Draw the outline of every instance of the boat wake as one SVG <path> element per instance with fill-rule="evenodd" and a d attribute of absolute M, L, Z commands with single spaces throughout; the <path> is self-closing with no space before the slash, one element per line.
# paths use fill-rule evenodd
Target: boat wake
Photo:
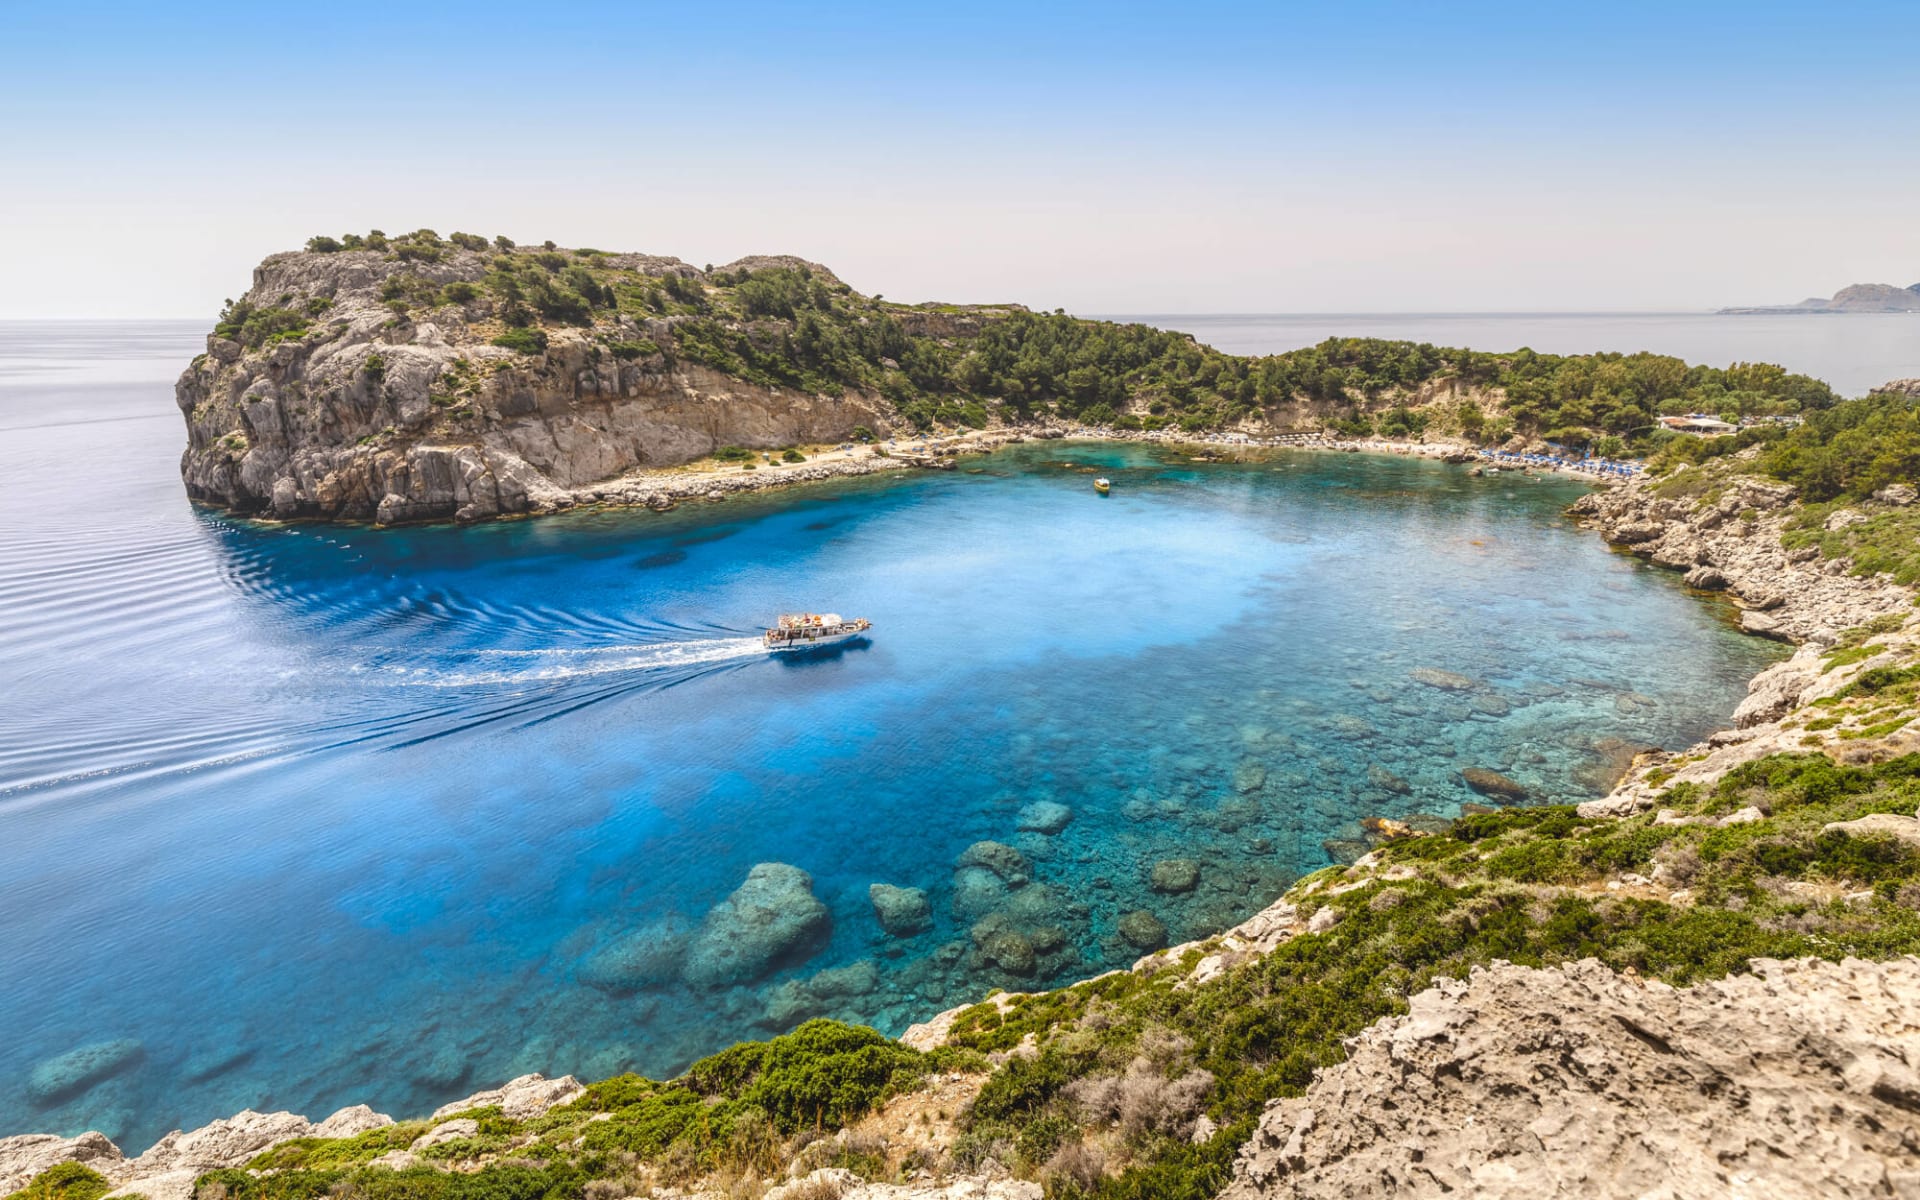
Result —
<path fill-rule="evenodd" d="M 693 669 L 766 654 L 766 647 L 758 636 L 596 647 L 510 650 L 490 649 L 474 651 L 431 666 L 388 665 L 381 668 L 409 685 L 442 688 L 543 685 L 577 679 L 651 672 L 670 672 L 679 675 Z"/>

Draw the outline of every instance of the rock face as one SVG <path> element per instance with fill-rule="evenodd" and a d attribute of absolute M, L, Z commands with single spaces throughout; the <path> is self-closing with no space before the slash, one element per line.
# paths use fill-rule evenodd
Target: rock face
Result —
<path fill-rule="evenodd" d="M 660 352 L 674 346 L 674 319 L 618 317 L 610 330 L 552 330 L 543 352 L 524 353 L 490 344 L 501 328 L 495 302 L 483 293 L 465 304 L 444 303 L 399 316 L 388 303 L 395 288 L 476 284 L 486 276 L 493 254 L 451 247 L 435 262 L 408 261 L 375 250 L 276 254 L 260 264 L 242 304 L 302 314 L 306 331 L 249 347 L 216 334 L 175 387 L 190 439 L 180 467 L 190 497 L 240 512 L 389 522 L 478 518 L 567 507 L 582 489 L 634 469 L 683 463 L 729 443 L 758 448 L 845 440 L 857 425 L 883 429 L 895 414 L 883 397 L 853 392 L 827 396 L 752 384 Z M 605 263 L 656 278 L 700 279 L 703 273 L 673 258 L 611 254 Z"/>
<path fill-rule="evenodd" d="M 27 1183 L 32 1177 L 53 1166 L 65 1162 L 78 1162 L 110 1176 L 123 1167 L 125 1160 L 119 1148 L 102 1133 L 88 1132 L 73 1138 L 64 1138 L 47 1134 L 28 1134 L 0 1138 L 0 1195 L 9 1195 Z"/>
<path fill-rule="evenodd" d="M 1831 641 L 1836 633 L 1911 603 L 1911 591 L 1888 582 L 1856 578 L 1814 556 L 1795 557 L 1781 544 L 1781 533 L 1789 518 L 1796 491 L 1788 484 L 1736 474 L 1695 496 L 1686 495 L 1684 471 L 1664 481 L 1637 480 L 1625 486 L 1584 497 L 1569 511 L 1587 520 L 1604 538 L 1660 565 L 1687 573 L 1687 582 L 1698 588 L 1727 591 L 1744 608 L 1743 625 L 1750 632 L 1794 642 Z M 1859 510 L 1840 510 L 1830 520 L 1867 519 Z"/>
<path fill-rule="evenodd" d="M 688 951 L 683 978 L 697 988 L 717 988 L 756 981 L 780 966 L 803 960 L 824 940 L 832 925 L 828 907 L 812 894 L 812 877 L 798 867 L 779 863 L 761 863 L 752 868 L 742 885 L 708 912 Z"/>
<path fill-rule="evenodd" d="M 1379 1022 L 1354 1039 L 1348 1060 L 1320 1072 L 1303 1097 L 1272 1102 L 1237 1162 L 1227 1198 L 1426 1196 L 1450 1195 L 1520 1200 L 1747 1195 L 1785 1200 L 1907 1195 L 1918 1179 L 1913 1147 L 1920 1138 L 1920 959 L 1880 963 L 1755 960 L 1754 973 L 1682 990 L 1619 976 L 1592 960 L 1549 971 L 1499 964 L 1413 996 L 1408 1015 Z"/>
<path fill-rule="evenodd" d="M 441 1107 L 432 1114 L 435 1119 L 480 1107 L 498 1105 L 508 1119 L 525 1120 L 544 1115 L 550 1109 L 570 1102 L 584 1092 L 584 1084 L 570 1075 L 551 1080 L 537 1073 L 518 1077 L 501 1087 L 479 1092 Z"/>

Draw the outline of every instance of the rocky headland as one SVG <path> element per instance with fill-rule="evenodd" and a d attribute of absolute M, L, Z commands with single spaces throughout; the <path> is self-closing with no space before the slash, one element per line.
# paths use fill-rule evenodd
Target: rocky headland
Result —
<path fill-rule="evenodd" d="M 1125 437 L 1337 437 L 1523 444 L 1604 409 L 1594 435 L 1619 437 L 1734 390 L 1758 413 L 1832 400 L 1826 385 L 1774 369 L 1702 368 L 1659 357 L 1504 355 L 1356 338 L 1270 356 L 1230 356 L 1173 331 L 1031 312 L 1019 305 L 900 304 L 860 294 L 822 265 L 777 255 L 700 268 L 672 258 L 419 232 L 320 239 L 262 262 L 175 387 L 189 436 L 181 470 L 190 497 L 246 516 L 390 523 L 482 519 L 603 504 L 669 507 L 678 500 L 943 461 L 937 454 L 875 454 L 886 438 L 962 435 L 973 450 L 1031 434 L 1094 427 Z"/>
<path fill-rule="evenodd" d="M 1733 307 L 1719 310 L 1723 314 L 1744 315 L 1786 313 L 1905 313 L 1920 312 L 1920 284 L 1903 287 L 1888 284 L 1864 283 L 1850 285 L 1841 289 L 1830 298 L 1812 297 L 1790 305 Z"/>

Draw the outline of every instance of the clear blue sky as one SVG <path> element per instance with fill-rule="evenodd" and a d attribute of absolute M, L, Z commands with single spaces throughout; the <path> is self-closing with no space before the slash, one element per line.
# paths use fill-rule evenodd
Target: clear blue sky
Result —
<path fill-rule="evenodd" d="M 1677 308 L 1798 299 L 1855 281 L 1920 282 L 1920 3 L 1476 4 L 606 4 L 58 5 L 0 2 L 0 316 L 204 315 L 245 286 L 253 262 L 319 232 L 428 227 L 678 255 L 697 264 L 765 251 L 823 260 L 860 288 L 903 299 L 1013 300 L 1080 311 L 1362 311 Z"/>

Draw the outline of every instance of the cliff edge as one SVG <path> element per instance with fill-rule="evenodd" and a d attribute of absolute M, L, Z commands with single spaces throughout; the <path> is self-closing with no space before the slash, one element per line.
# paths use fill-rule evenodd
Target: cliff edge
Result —
<path fill-rule="evenodd" d="M 411 234 L 377 248 L 333 248 L 272 255 L 256 269 L 249 292 L 229 305 L 206 347 L 175 386 L 190 438 L 180 468 L 190 497 L 241 513 L 390 522 L 480 518 L 569 507 L 576 489 L 639 467 L 672 466 L 732 445 L 762 448 L 847 439 L 860 425 L 885 430 L 894 410 L 877 392 L 841 387 L 810 390 L 721 371 L 675 349 L 692 332 L 709 335 L 708 282 L 762 272 L 845 297 L 853 293 L 823 268 L 794 259 L 751 258 L 710 273 L 666 257 L 493 245 L 464 235 L 450 243 Z M 742 336 L 788 337 L 791 324 L 774 315 Z"/>

